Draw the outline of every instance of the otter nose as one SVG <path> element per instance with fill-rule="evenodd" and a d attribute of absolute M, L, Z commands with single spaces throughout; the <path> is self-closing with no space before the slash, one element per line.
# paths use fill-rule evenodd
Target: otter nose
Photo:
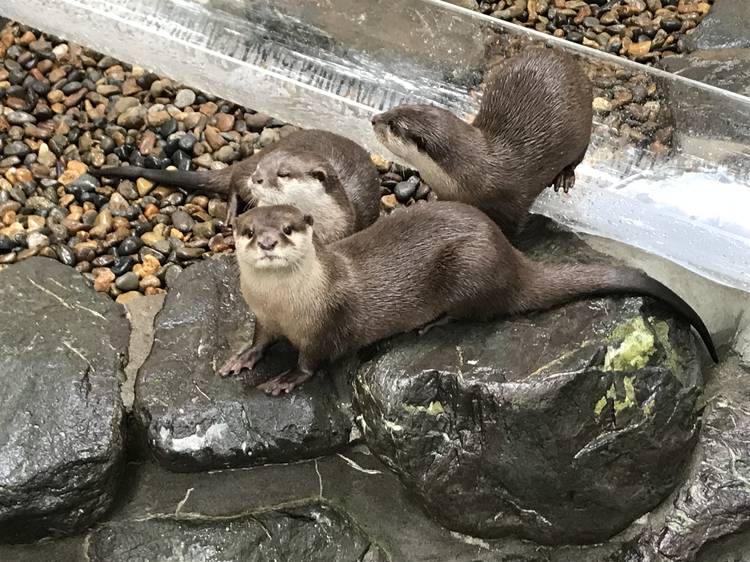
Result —
<path fill-rule="evenodd" d="M 256 184 L 261 184 L 263 183 L 263 179 L 256 171 L 251 177 L 251 181 Z"/>
<path fill-rule="evenodd" d="M 258 246 L 263 250 L 268 251 L 272 250 L 277 246 L 278 240 L 272 237 L 268 236 L 263 236 L 258 242 Z"/>

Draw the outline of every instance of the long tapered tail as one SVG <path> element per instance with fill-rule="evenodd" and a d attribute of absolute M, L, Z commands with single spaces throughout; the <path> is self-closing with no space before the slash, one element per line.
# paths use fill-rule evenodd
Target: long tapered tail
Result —
<path fill-rule="evenodd" d="M 91 168 L 88 172 L 97 177 L 108 177 L 130 179 L 144 178 L 159 184 L 183 188 L 190 191 L 207 191 L 220 194 L 226 194 L 230 192 L 231 174 L 228 167 L 220 170 L 190 172 L 186 171 L 152 169 L 130 166 L 96 169 Z"/>
<path fill-rule="evenodd" d="M 646 295 L 667 303 L 690 323 L 697 331 L 704 343 L 713 361 L 718 363 L 718 356 L 710 333 L 702 320 L 691 306 L 669 288 L 642 272 L 631 268 L 602 265 L 570 264 L 547 264 L 527 262 L 525 266 L 527 283 L 523 288 L 518 312 L 547 309 L 583 297 L 619 294 L 636 295 Z"/>

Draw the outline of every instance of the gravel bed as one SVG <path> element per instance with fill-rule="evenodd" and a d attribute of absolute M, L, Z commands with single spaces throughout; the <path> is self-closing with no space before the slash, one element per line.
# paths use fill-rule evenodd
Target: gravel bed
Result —
<path fill-rule="evenodd" d="M 10 22 L 0 31 L 0 251 L 0 267 L 37 255 L 56 259 L 84 274 L 97 290 L 124 302 L 136 296 L 163 293 L 187 265 L 213 255 L 233 251 L 233 238 L 223 220 L 227 203 L 221 199 L 156 185 L 146 180 L 99 180 L 88 173 L 88 169 L 124 163 L 152 168 L 175 167 L 182 170 L 219 169 L 248 156 L 294 131 L 296 127 L 183 86 L 142 69 Z M 383 178 L 382 202 L 384 210 L 428 197 L 429 191 L 413 173 L 374 157 Z"/>
<path fill-rule="evenodd" d="M 596 49 L 623 56 L 642 63 L 652 63 L 663 57 L 689 52 L 691 47 L 688 35 L 709 12 L 715 0 L 501 0 L 493 2 L 484 0 L 453 0 L 455 3 L 510 22 Z"/>

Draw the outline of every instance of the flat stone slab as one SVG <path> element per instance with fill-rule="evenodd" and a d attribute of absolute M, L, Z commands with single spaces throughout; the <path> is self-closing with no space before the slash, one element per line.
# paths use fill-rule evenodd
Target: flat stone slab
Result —
<path fill-rule="evenodd" d="M 91 535 L 87 558 L 92 562 L 149 562 L 155 560 L 198 560 L 205 562 L 241 561 L 246 562 L 267 562 L 273 560 L 288 560 L 316 562 L 376 562 L 388 560 L 379 547 L 370 544 L 368 537 L 343 513 L 327 505 L 311 505 L 255 514 L 235 519 L 197 522 L 188 520 L 168 519 L 115 522 L 101 526 Z"/>
<path fill-rule="evenodd" d="M 222 379 L 215 374 L 222 363 L 252 337 L 253 318 L 239 292 L 238 271 L 233 257 L 225 256 L 202 262 L 187 269 L 180 275 L 155 320 L 154 343 L 149 356 L 139 371 L 136 383 L 134 412 L 152 451 L 161 463 L 173 470 L 201 470 L 293 461 L 318 456 L 340 448 L 348 443 L 352 426 L 348 402 L 331 376 L 319 375 L 292 394 L 273 398 L 256 389 L 248 389 L 241 377 Z M 275 375 L 293 365 L 296 358 L 289 346 L 277 345 L 257 367 L 262 371 Z"/>
<path fill-rule="evenodd" d="M 123 308 L 106 297 L 97 294 L 78 273 L 54 260 L 43 258 L 31 258 L 0 272 L 0 380 L 0 507 L 0 538 L 5 541 L 25 541 L 49 534 L 59 535 L 83 529 L 100 519 L 110 507 L 124 462 L 122 425 L 123 411 L 119 390 L 124 360 L 127 355 L 129 330 Z"/>

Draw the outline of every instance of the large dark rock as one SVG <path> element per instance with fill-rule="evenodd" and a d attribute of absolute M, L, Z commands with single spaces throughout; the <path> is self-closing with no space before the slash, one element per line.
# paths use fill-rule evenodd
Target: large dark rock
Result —
<path fill-rule="evenodd" d="M 692 47 L 698 49 L 743 48 L 750 48 L 750 35 L 748 31 L 747 24 L 750 19 L 750 3 L 745 0 L 718 0 L 701 23 L 689 37 L 692 43 Z"/>
<path fill-rule="evenodd" d="M 314 457 L 335 450 L 348 443 L 351 430 L 351 421 L 346 403 L 332 378 L 321 374 L 290 395 L 271 397 L 256 389 L 248 389 L 241 378 L 222 379 L 214 373 L 231 354 L 252 337 L 253 318 L 239 292 L 238 272 L 233 257 L 225 256 L 192 266 L 183 272 L 170 292 L 155 322 L 154 344 L 149 356 L 140 370 L 136 384 L 134 410 L 151 448 L 161 463 L 174 470 L 197 470 L 290 461 Z M 293 365 L 295 357 L 290 347 L 281 345 L 275 348 L 258 366 L 260 372 L 275 374 Z"/>
<path fill-rule="evenodd" d="M 654 560 L 681 561 L 692 561 L 710 542 L 748 528 L 750 521 L 750 448 L 747 443 L 750 432 L 750 373 L 739 366 L 736 358 L 731 358 L 715 370 L 706 389 L 706 405 L 700 437 L 686 479 L 666 509 L 663 523 L 641 540 L 642 553 L 651 552 Z M 704 554 L 702 560 L 715 562 L 720 556 L 710 557 Z"/>
<path fill-rule="evenodd" d="M 739 143 L 750 134 L 750 111 L 745 104 L 739 103 L 734 98 L 697 88 L 689 82 L 669 79 L 662 82 L 667 104 L 674 119 L 677 142 L 685 144 L 692 138 L 697 138 L 729 141 Z M 689 55 L 666 57 L 659 63 L 661 67 L 669 72 L 745 96 L 750 95 L 750 48 L 712 49 L 697 51 Z"/>
<path fill-rule="evenodd" d="M 199 560 L 203 562 L 221 562 L 229 560 L 248 562 L 264 562 L 275 560 L 322 562 L 388 562 L 385 554 L 344 514 L 324 504 L 312 505 L 262 513 L 230 520 L 206 521 L 194 521 L 174 519 L 125 521 L 105 524 L 92 533 L 87 558 L 92 562 L 148 562 L 154 560 Z"/>
<path fill-rule="evenodd" d="M 48 534 L 64 534 L 84 528 L 99 519 L 110 507 L 123 463 L 122 406 L 119 391 L 119 383 L 127 351 L 129 330 L 122 307 L 95 292 L 78 273 L 56 261 L 44 258 L 31 258 L 4 270 L 0 275 L 0 436 L 0 535 L 4 541 L 22 541 Z"/>
<path fill-rule="evenodd" d="M 545 313 L 490 324 L 445 326 L 422 336 L 408 334 L 381 345 L 377 354 L 360 368 L 355 379 L 355 403 L 363 415 L 364 434 L 371 449 L 398 474 L 431 515 L 451 529 L 483 538 L 514 534 L 544 543 L 582 543 L 602 540 L 625 528 L 629 523 L 658 504 L 673 490 L 698 434 L 698 400 L 703 385 L 690 329 L 659 306 L 644 306 L 641 298 L 582 301 Z"/>

